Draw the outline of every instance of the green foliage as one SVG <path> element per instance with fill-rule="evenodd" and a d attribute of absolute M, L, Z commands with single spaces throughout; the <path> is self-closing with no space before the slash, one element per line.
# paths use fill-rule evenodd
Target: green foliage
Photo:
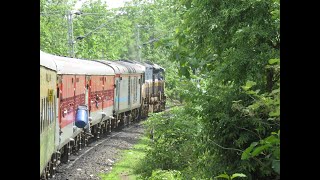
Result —
<path fill-rule="evenodd" d="M 153 170 L 151 177 L 147 179 L 150 180 L 182 180 L 181 173 L 181 172 L 174 170 L 170 171 L 166 170 L 155 170 L 154 172 Z"/>
<path fill-rule="evenodd" d="M 67 21 L 65 16 L 68 10 L 70 10 L 74 5 L 76 1 L 70 0 L 40 0 L 40 12 L 43 14 L 40 14 L 40 49 L 46 52 L 65 56 L 68 55 L 68 49 L 67 42 L 68 44 L 67 35 Z"/>
<path fill-rule="evenodd" d="M 182 171 L 195 161 L 193 154 L 197 147 L 195 147 L 197 134 L 196 134 L 199 130 L 199 126 L 196 119 L 189 114 L 187 110 L 182 107 L 175 107 L 169 111 L 156 114 L 152 114 L 145 123 L 147 130 L 150 134 L 153 140 L 149 145 L 151 148 L 147 152 L 146 157 L 137 168 L 136 172 L 140 173 L 143 177 L 147 177 L 156 176 L 159 172 L 154 172 L 154 170 L 168 170 L 173 170 Z"/>
<path fill-rule="evenodd" d="M 271 168 L 277 173 L 280 175 L 280 131 L 279 129 L 278 133 L 274 133 L 266 138 L 257 142 L 251 143 L 255 145 L 252 145 L 244 151 L 241 157 L 242 160 L 247 160 L 247 159 L 255 157 L 261 154 L 263 155 L 262 159 L 269 161 L 265 164 L 270 164 Z"/>
<path fill-rule="evenodd" d="M 235 173 L 232 175 L 231 176 L 225 173 L 223 174 L 221 174 L 215 177 L 215 179 L 222 178 L 230 180 L 240 177 L 248 177 L 244 174 L 240 173 Z"/>
<path fill-rule="evenodd" d="M 243 1 L 239 0 L 233 1 L 191 1 L 179 1 L 176 6 L 179 11 L 180 22 L 177 28 L 170 58 L 179 63 L 180 74 L 188 79 L 198 78 L 201 91 L 190 91 L 185 102 L 199 108 L 196 116 L 200 116 L 201 124 L 203 128 L 200 135 L 203 139 L 197 149 L 197 155 L 201 160 L 197 161 L 197 165 L 202 167 L 203 175 L 207 178 L 225 171 L 230 172 L 242 172 L 248 175 L 248 179 L 275 179 L 278 175 L 272 168 L 272 155 L 264 153 L 269 152 L 270 144 L 260 144 L 260 140 L 267 138 L 271 132 L 276 132 L 280 127 L 280 80 L 279 76 L 280 66 L 280 40 L 279 25 L 280 21 L 279 10 L 279 1 Z M 248 159 L 241 161 L 241 155 Z M 275 162 L 273 167 L 278 167 Z"/>

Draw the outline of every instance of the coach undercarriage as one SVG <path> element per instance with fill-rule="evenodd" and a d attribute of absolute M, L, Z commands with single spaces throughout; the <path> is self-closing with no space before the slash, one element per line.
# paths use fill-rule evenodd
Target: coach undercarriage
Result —
<path fill-rule="evenodd" d="M 83 131 L 73 138 L 58 151 L 52 155 L 51 161 L 48 163 L 41 178 L 45 180 L 54 176 L 56 168 L 60 163 L 67 163 L 71 160 L 69 158 L 71 154 L 78 155 L 78 152 L 82 150 L 82 148 L 86 147 L 92 141 L 100 138 L 101 135 L 106 134 L 110 134 L 114 130 L 127 126 L 128 126 L 132 123 L 140 120 L 140 107 L 127 112 L 120 113 L 116 115 L 115 114 L 115 118 L 108 119 L 100 123 L 90 126 L 90 134 L 87 130 Z"/>

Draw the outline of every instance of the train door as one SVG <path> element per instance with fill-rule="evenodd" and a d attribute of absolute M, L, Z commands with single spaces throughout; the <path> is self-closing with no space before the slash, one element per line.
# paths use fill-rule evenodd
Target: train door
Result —
<path fill-rule="evenodd" d="M 131 78 L 129 75 L 128 80 L 128 108 L 131 109 Z"/>
<path fill-rule="evenodd" d="M 139 103 L 142 104 L 142 100 L 141 102 L 142 96 L 142 90 L 143 80 L 143 76 L 142 74 L 138 80 L 139 85 L 138 83 L 139 89 L 139 93 L 138 100 L 139 98 Z"/>
<path fill-rule="evenodd" d="M 102 76 L 101 78 L 102 80 L 101 84 L 102 82 L 102 89 L 101 96 L 102 112 L 106 107 L 107 103 L 106 102 L 107 95 L 106 94 L 106 88 L 107 90 L 106 83 L 106 76 Z"/>
<path fill-rule="evenodd" d="M 105 80 L 104 84 L 103 101 L 103 110 L 108 116 L 112 115 L 112 109 L 114 105 L 114 76 L 104 76 L 104 80 Z"/>
<path fill-rule="evenodd" d="M 55 102 L 56 100 L 56 128 L 55 137 L 58 137 L 55 140 L 55 147 L 58 147 L 61 141 L 60 133 L 61 129 L 60 127 L 61 119 L 60 115 L 61 113 L 61 109 L 59 108 L 60 106 L 60 98 L 62 94 L 62 90 L 61 88 L 62 84 L 61 77 L 59 74 L 57 77 L 57 89 L 56 93 L 57 92 L 56 98 Z"/>
<path fill-rule="evenodd" d="M 115 100 L 115 107 L 114 107 L 116 112 L 117 111 L 119 110 L 119 102 L 120 98 L 119 100 L 120 96 L 120 81 L 118 77 L 116 80 L 116 85 Z"/>
<path fill-rule="evenodd" d="M 73 75 L 63 75 L 62 77 L 60 90 L 62 91 L 61 95 L 60 96 L 60 109 L 59 107 L 60 115 L 60 127 L 62 131 L 62 135 L 61 138 L 62 143 L 68 139 L 73 133 L 73 127 L 75 118 L 74 99 L 75 90 L 74 86 L 75 80 L 75 76 Z"/>
<path fill-rule="evenodd" d="M 102 100 L 103 86 L 103 76 L 90 76 L 90 85 L 89 90 L 90 102 L 89 100 L 90 108 L 90 116 L 92 119 L 91 121 L 92 125 L 93 125 L 101 121 L 102 104 L 103 98 Z"/>
<path fill-rule="evenodd" d="M 89 93 L 90 81 L 90 77 L 88 76 L 86 76 L 85 87 L 85 105 L 89 108 L 87 109 L 91 109 L 89 107 L 90 104 L 89 103 Z"/>
<path fill-rule="evenodd" d="M 85 104 L 85 100 L 86 84 L 86 80 L 84 75 L 76 75 L 75 78 L 75 107 L 74 105 L 75 110 L 80 106 Z M 76 130 L 75 128 L 74 131 Z"/>
<path fill-rule="evenodd" d="M 153 74 L 152 77 L 152 96 L 154 96 L 155 92 L 155 84 L 156 86 L 155 81 L 155 74 Z"/>

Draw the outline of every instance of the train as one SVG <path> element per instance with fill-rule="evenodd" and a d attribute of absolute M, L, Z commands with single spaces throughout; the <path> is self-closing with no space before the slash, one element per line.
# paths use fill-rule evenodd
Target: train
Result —
<path fill-rule="evenodd" d="M 145 62 L 140 62 L 132 60 L 119 60 L 115 61 L 105 60 L 88 60 L 55 55 L 44 52 L 40 50 L 40 179 L 48 179 L 54 176 L 55 170 L 60 163 L 68 163 L 70 155 L 77 152 L 87 145 L 90 139 L 98 139 L 101 135 L 129 125 L 134 122 L 148 117 L 150 113 L 157 113 L 165 110 L 166 99 L 165 92 L 165 69 L 162 67 L 149 61 Z"/>

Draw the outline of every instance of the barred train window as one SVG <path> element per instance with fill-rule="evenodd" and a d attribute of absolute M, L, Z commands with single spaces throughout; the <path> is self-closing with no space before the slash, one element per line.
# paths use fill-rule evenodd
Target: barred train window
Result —
<path fill-rule="evenodd" d="M 50 122 L 50 102 L 48 96 L 47 98 L 47 128 L 49 126 Z"/>
<path fill-rule="evenodd" d="M 132 85 L 133 93 L 132 91 L 133 97 L 133 103 L 135 103 L 135 90 L 136 92 L 135 85 L 135 76 L 132 80 Z"/>
<path fill-rule="evenodd" d="M 50 103 L 50 125 L 51 125 L 53 118 L 53 98 Z"/>
<path fill-rule="evenodd" d="M 50 124 L 50 122 L 51 116 L 50 118 L 51 114 L 50 115 L 51 107 L 51 101 L 50 103 L 49 98 L 47 99 L 48 103 L 48 109 L 47 107 L 48 111 L 48 125 L 47 126 L 51 125 Z"/>
<path fill-rule="evenodd" d="M 44 125 L 44 115 L 45 117 L 44 110 L 44 97 L 42 100 L 42 112 L 41 125 L 41 130 L 43 133 Z"/>
<path fill-rule="evenodd" d="M 40 101 L 40 135 L 42 131 L 41 132 L 42 124 L 41 126 L 42 118 L 42 98 Z"/>
<path fill-rule="evenodd" d="M 50 126 L 53 120 L 53 98 L 50 105 L 51 109 L 50 110 Z"/>
<path fill-rule="evenodd" d="M 43 97 L 42 102 L 42 124 L 41 122 L 42 126 L 42 133 L 44 129 L 44 125 L 45 113 L 45 101 L 43 100 L 45 100 Z"/>
<path fill-rule="evenodd" d="M 135 101 L 137 102 L 138 88 L 138 77 L 136 77 L 135 82 L 136 80 L 136 84 L 134 85 L 136 85 L 135 90 L 136 88 L 136 99 L 135 97 L 136 100 Z"/>
<path fill-rule="evenodd" d="M 55 96 L 53 96 L 52 107 L 52 122 L 54 122 L 55 114 Z"/>
<path fill-rule="evenodd" d="M 51 118 L 52 114 L 51 116 L 51 112 L 52 108 L 51 110 L 52 106 L 51 103 L 52 105 L 52 101 L 48 101 L 48 125 L 52 124 L 51 123 Z"/>
<path fill-rule="evenodd" d="M 50 105 L 51 108 L 50 111 L 51 116 L 50 114 L 50 125 L 53 121 L 53 108 L 54 110 L 53 102 L 53 98 Z"/>
<path fill-rule="evenodd" d="M 45 98 L 43 98 L 43 112 L 42 125 L 42 131 L 44 131 L 45 123 Z"/>
<path fill-rule="evenodd" d="M 40 134 L 42 131 L 42 117 L 43 115 L 42 114 L 43 110 L 42 112 L 43 102 L 41 98 L 40 108 L 41 106 L 40 113 Z"/>
<path fill-rule="evenodd" d="M 49 114 L 50 110 L 49 112 L 50 105 L 49 107 L 49 99 L 50 98 L 46 97 L 47 107 L 47 119 L 46 123 L 47 121 L 46 127 L 48 127 L 49 123 L 49 116 L 50 118 Z"/>
<path fill-rule="evenodd" d="M 130 76 L 128 79 L 128 105 L 130 105 L 130 97 L 131 91 L 130 87 L 131 83 Z"/>
<path fill-rule="evenodd" d="M 46 122 L 45 127 L 46 129 L 48 125 L 48 121 L 49 117 L 48 119 L 49 115 L 48 110 L 48 106 L 49 100 L 48 102 L 48 97 L 44 98 L 46 99 L 45 103 L 46 101 L 46 118 L 45 122 Z"/>
<path fill-rule="evenodd" d="M 48 98 L 48 125 L 52 124 L 51 123 L 51 100 L 50 102 Z"/>
<path fill-rule="evenodd" d="M 45 97 L 45 113 L 44 126 L 44 131 L 46 129 L 47 125 L 48 114 L 47 111 L 47 97 Z"/>
<path fill-rule="evenodd" d="M 41 109 L 40 116 L 41 114 L 40 119 L 40 133 L 42 133 L 42 128 L 43 124 L 42 126 L 43 116 L 43 99 L 41 99 Z"/>
<path fill-rule="evenodd" d="M 55 121 L 56 113 L 55 109 L 56 111 L 56 98 L 54 95 L 54 102 L 53 107 L 54 105 L 53 110 L 54 108 L 53 113 L 53 121 Z"/>

